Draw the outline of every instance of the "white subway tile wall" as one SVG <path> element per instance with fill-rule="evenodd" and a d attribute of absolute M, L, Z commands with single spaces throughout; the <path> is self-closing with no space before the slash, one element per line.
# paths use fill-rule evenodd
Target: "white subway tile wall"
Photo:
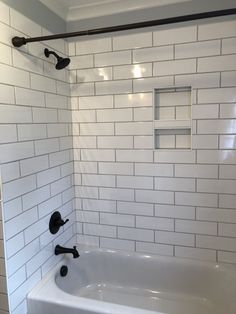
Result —
<path fill-rule="evenodd" d="M 6 282 L 7 276 L 11 314 L 27 314 L 26 293 L 60 260 L 52 255 L 55 244 L 74 243 L 76 233 L 78 243 L 110 248 L 220 262 L 236 263 L 236 154 L 235 149 L 236 119 L 236 25 L 235 21 L 220 21 L 188 26 L 174 25 L 166 29 L 130 34 L 126 33 L 88 40 L 79 39 L 68 43 L 61 40 L 53 43 L 46 43 L 61 54 L 70 53 L 71 59 L 70 70 L 55 71 L 54 66 L 43 57 L 43 44 L 32 44 L 18 50 L 12 47 L 10 40 L 15 33 L 30 36 L 36 36 L 49 33 L 45 29 L 0 2 L 0 52 L 0 158 L 3 187 L 3 218 L 5 225 L 5 246 L 8 274 L 5 273 L 2 227 L 0 239 L 0 294 L 1 300 L 0 313 L 8 313 L 8 306 Z M 178 151 L 153 151 L 153 88 L 176 86 L 193 86 L 192 125 L 193 149 Z M 60 210 L 63 216 L 71 220 L 55 237 L 48 230 L 49 217 L 54 210 Z M 170 119 L 172 112 L 163 109 L 162 119 Z"/>
<path fill-rule="evenodd" d="M 235 151 L 236 129 L 236 22 L 223 20 L 216 22 L 212 21 L 189 26 L 173 25 L 167 29 L 142 32 L 135 34 L 114 35 L 100 39 L 83 41 L 79 39 L 69 43 L 73 58 L 80 61 L 80 56 L 95 61 L 93 65 L 86 64 L 86 70 L 80 70 L 81 65 L 72 67 L 72 75 L 76 69 L 75 85 L 79 85 L 84 94 L 73 97 L 74 147 L 76 204 L 79 242 L 109 248 L 128 250 L 212 261 L 236 262 L 236 155 Z M 192 150 L 173 151 L 169 150 L 153 150 L 153 89 L 171 86 L 193 86 L 192 121 Z M 173 112 L 166 107 L 160 114 L 163 119 L 173 119 Z M 87 83 L 94 84 L 86 91 Z"/>
<path fill-rule="evenodd" d="M 37 36 L 47 31 L 1 2 L 0 7 L 1 50 L 0 65 L 0 160 L 1 165 L 3 216 L 1 211 L 0 220 L 4 220 L 5 228 L 4 234 L 7 266 L 7 275 L 5 272 L 2 227 L 0 235 L 0 313 L 27 313 L 26 296 L 30 290 L 54 264 L 59 262 L 60 258 L 55 259 L 53 251 L 56 244 L 64 244 L 74 238 L 72 242 L 76 242 L 75 231 L 75 223 L 73 175 L 73 154 L 72 123 L 70 97 L 70 88 L 68 80 L 68 69 L 57 73 L 53 64 L 45 60 L 43 53 L 45 45 L 33 44 L 29 47 L 14 49 L 11 43 L 11 38 L 15 33 L 24 36 Z M 64 219 L 69 217 L 70 221 L 55 237 L 49 233 L 48 226 L 51 213 L 59 209 Z M 46 43 L 47 47 L 56 49 L 59 54 L 65 54 L 67 44 L 64 40 L 56 43 Z M 10 309 L 8 307 L 7 288 L 8 288 Z M 6 276 L 8 286 L 6 288 Z"/>

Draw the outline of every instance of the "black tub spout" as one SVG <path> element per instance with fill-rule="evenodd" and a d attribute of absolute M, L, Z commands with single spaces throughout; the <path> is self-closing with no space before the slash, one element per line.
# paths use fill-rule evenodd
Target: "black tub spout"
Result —
<path fill-rule="evenodd" d="M 55 255 L 66 254 L 70 253 L 71 254 L 73 255 L 73 258 L 78 258 L 80 256 L 76 248 L 76 246 L 75 246 L 72 248 L 66 248 L 59 245 L 56 245 L 55 250 Z"/>

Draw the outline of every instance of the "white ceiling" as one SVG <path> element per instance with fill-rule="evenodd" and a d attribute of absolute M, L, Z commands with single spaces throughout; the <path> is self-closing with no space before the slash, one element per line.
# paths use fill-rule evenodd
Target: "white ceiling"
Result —
<path fill-rule="evenodd" d="M 192 0 L 39 0 L 51 10 L 61 17 L 65 20 L 70 21 L 80 20 L 102 16 L 125 12 L 129 11 L 138 10 L 149 8 L 156 7 L 178 3 L 186 2 L 190 2 Z"/>

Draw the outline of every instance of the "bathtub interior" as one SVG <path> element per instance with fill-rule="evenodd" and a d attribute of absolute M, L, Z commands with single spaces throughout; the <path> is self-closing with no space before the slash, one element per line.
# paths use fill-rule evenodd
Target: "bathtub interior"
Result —
<path fill-rule="evenodd" d="M 236 277 L 235 272 L 216 265 L 174 258 L 152 257 L 148 255 L 139 255 L 138 258 L 133 254 L 120 254 L 116 251 L 84 251 L 78 261 L 68 259 L 67 264 L 69 271 L 67 277 L 62 277 L 57 273 L 55 279 L 57 286 L 65 292 L 71 295 L 97 301 L 123 305 L 147 310 L 156 312 L 172 314 L 222 314 L 227 312 L 229 314 L 235 314 L 236 304 L 235 300 L 236 292 Z"/>

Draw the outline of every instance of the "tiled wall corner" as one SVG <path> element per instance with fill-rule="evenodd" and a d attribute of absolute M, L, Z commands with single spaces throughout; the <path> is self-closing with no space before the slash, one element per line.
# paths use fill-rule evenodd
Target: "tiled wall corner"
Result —
<path fill-rule="evenodd" d="M 236 82 L 236 20 L 213 21 L 187 26 L 173 25 L 167 29 L 119 35 L 114 34 L 98 39 L 71 41 L 69 45 L 73 64 L 71 68 L 73 109 L 73 134 L 75 169 L 75 187 L 78 227 L 78 242 L 90 244 L 106 248 L 113 248 L 221 262 L 236 262 L 236 222 L 235 218 L 236 198 L 235 108 Z M 153 105 L 152 94 L 154 88 L 165 88 L 171 86 L 192 86 L 193 92 L 192 117 L 192 151 L 153 151 Z"/>

